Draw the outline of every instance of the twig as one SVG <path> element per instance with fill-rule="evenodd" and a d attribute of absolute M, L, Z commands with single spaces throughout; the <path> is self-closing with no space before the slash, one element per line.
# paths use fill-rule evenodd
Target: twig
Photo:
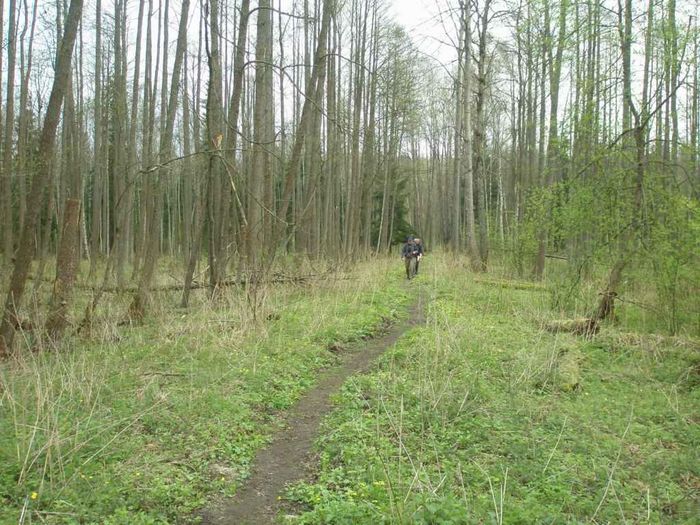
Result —
<path fill-rule="evenodd" d="M 557 440 L 554 447 L 551 452 L 545 466 L 544 467 L 542 473 L 544 475 L 557 448 L 563 433 L 568 418 L 568 414 L 566 417 L 565 415 L 564 421 Z"/>
<path fill-rule="evenodd" d="M 651 306 L 641 303 L 627 299 L 625 299 L 619 296 L 616 296 L 616 300 L 638 306 L 641 308 L 651 311 L 658 314 L 659 313 L 657 309 Z"/>
<path fill-rule="evenodd" d="M 603 495 L 590 521 L 593 522 L 606 498 L 609 490 L 612 483 L 613 476 L 615 472 L 622 450 L 624 444 L 624 440 L 629 429 L 630 428 L 633 415 L 631 411 L 627 426 L 622 436 L 620 446 L 618 450 L 617 456 L 613 465 L 610 471 Z"/>
<path fill-rule="evenodd" d="M 23 525 L 25 520 L 26 512 L 29 502 L 29 497 L 25 496 L 24 502 L 19 519 L 19 525 Z"/>

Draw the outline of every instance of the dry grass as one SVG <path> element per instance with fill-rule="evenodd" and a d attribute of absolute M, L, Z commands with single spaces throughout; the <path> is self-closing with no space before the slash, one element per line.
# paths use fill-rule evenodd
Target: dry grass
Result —
<path fill-rule="evenodd" d="M 316 371 L 335 359 L 325 346 L 365 335 L 396 312 L 389 307 L 397 299 L 387 296 L 387 281 L 398 280 L 401 270 L 399 262 L 391 259 L 360 263 L 354 270 L 338 271 L 321 280 L 301 284 L 263 285 L 256 290 L 256 309 L 254 314 L 246 288 L 226 287 L 213 302 L 201 291 L 193 293 L 190 309 L 179 308 L 179 292 L 157 292 L 148 315 L 140 326 L 123 323 L 130 298 L 127 294 L 108 294 L 98 307 L 89 333 L 70 334 L 59 349 L 38 345 L 30 332 L 21 334 L 19 348 L 13 359 L 0 364 L 0 508 L 0 523 L 9 515 L 15 521 L 21 515 L 57 523 L 70 513 L 95 521 L 112 512 L 126 499 L 136 512 L 168 513 L 196 503 L 204 492 L 223 489 L 223 485 L 210 481 L 209 454 L 218 454 L 217 461 L 244 475 L 252 452 L 261 444 L 272 413 L 291 404 L 312 383 Z M 73 317 L 78 319 L 91 295 L 78 290 Z M 31 299 L 41 305 L 49 285 L 42 282 Z M 295 271 L 307 274 L 320 269 L 300 264 Z M 199 447 L 192 448 L 188 435 L 196 436 Z M 146 510 L 139 510 L 139 498 L 147 498 Z M 103 494 L 87 488 L 100 483 Z M 87 489 L 89 493 L 83 499 L 75 495 Z M 224 456 L 233 449 L 240 457 Z M 66 509 L 61 502 L 70 502 L 72 510 Z M 171 279 L 161 274 L 159 282 Z M 31 304 L 24 315 L 31 315 Z"/>

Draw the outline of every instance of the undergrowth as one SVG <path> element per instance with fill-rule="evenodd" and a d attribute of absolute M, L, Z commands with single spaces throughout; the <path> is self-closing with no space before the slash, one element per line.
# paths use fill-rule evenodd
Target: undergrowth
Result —
<path fill-rule="evenodd" d="M 212 306 L 202 302 L 187 311 L 175 308 L 177 297 L 161 295 L 155 313 L 143 326 L 131 327 L 105 322 L 88 339 L 70 338 L 61 352 L 20 353 L 17 360 L 0 364 L 0 523 L 68 523 L 133 524 L 171 523 L 185 519 L 215 494 L 233 494 L 247 474 L 252 456 L 274 431 L 278 412 L 290 406 L 315 380 L 319 369 L 332 365 L 337 358 L 332 350 L 367 336 L 404 313 L 410 298 L 401 285 L 400 268 L 376 261 L 339 280 L 331 278 L 303 286 L 285 285 L 264 289 L 261 313 L 255 323 L 247 312 L 245 294 L 231 287 Z"/>
<path fill-rule="evenodd" d="M 542 331 L 540 320 L 556 316 L 548 296 L 537 289 L 515 289 L 474 280 L 474 275 L 436 258 L 431 259 L 433 275 L 421 275 L 415 283 L 429 299 L 426 325 L 412 330 L 386 353 L 374 373 L 351 378 L 337 398 L 337 408 L 326 420 L 318 445 L 321 461 L 316 480 L 293 485 L 286 496 L 304 511 L 287 517 L 289 524 L 375 524 L 696 523 L 700 486 L 698 414 L 700 410 L 700 346 L 692 340 L 631 333 L 628 327 L 608 326 L 591 342 L 569 334 L 553 334 Z"/>

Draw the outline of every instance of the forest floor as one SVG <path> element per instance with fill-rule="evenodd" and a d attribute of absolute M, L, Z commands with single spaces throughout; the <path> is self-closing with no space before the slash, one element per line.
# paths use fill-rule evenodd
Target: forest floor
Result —
<path fill-rule="evenodd" d="M 163 293 L 153 314 L 142 326 L 121 326 L 119 322 L 129 298 L 106 301 L 99 331 L 69 340 L 67 350 L 26 355 L 0 366 L 0 523 L 49 523 L 150 524 L 191 522 L 244 523 L 243 507 L 258 513 L 250 523 L 270 523 L 275 519 L 288 524 L 667 523 L 695 523 L 700 494 L 700 343 L 691 337 L 667 337 L 642 330 L 644 313 L 631 303 L 620 306 L 618 323 L 605 326 L 593 339 L 543 330 L 548 321 L 582 314 L 583 308 L 553 309 L 549 282 L 537 287 L 515 282 L 495 269 L 486 280 L 471 273 L 464 262 L 435 252 L 425 259 L 419 277 L 407 283 L 399 259 L 374 260 L 334 279 L 269 287 L 262 294 L 256 320 L 251 319 L 248 297 L 233 287 L 214 305 L 201 296 L 188 311 L 175 308 L 176 295 Z"/>
<path fill-rule="evenodd" d="M 282 418 L 282 428 L 271 438 L 271 443 L 256 455 L 250 477 L 233 499 L 220 502 L 200 513 L 204 524 L 218 525 L 260 525 L 273 523 L 281 508 L 283 491 L 288 484 L 301 481 L 315 470 L 317 457 L 313 453 L 313 444 L 319 436 L 320 423 L 333 406 L 331 396 L 338 393 L 341 386 L 349 376 L 367 371 L 374 360 L 392 345 L 411 327 L 424 322 L 421 297 L 412 305 L 410 319 L 392 327 L 385 333 L 349 348 L 338 348 L 340 355 L 338 364 L 321 375 L 316 386 L 309 390 Z"/>

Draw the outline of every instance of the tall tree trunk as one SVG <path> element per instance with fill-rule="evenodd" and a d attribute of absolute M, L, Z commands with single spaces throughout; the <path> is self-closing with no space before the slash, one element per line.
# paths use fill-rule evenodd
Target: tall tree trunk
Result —
<path fill-rule="evenodd" d="M 220 9 L 219 0 L 210 0 L 209 26 L 210 30 L 209 38 L 208 55 L 209 78 L 207 96 L 206 114 L 208 163 L 207 219 L 209 235 L 208 243 L 210 296 L 214 297 L 220 281 L 221 261 L 223 257 L 221 250 L 222 223 L 220 194 L 222 190 L 221 185 L 221 165 L 216 158 L 220 156 L 224 137 L 223 118 L 222 74 L 220 52 Z M 269 16 L 269 9 L 259 12 L 260 16 Z"/>
<path fill-rule="evenodd" d="M 0 173 L 0 178 L 5 180 L 5 186 L 2 201 L 3 215 L 2 219 L 4 224 L 3 233 L 3 251 L 8 259 L 14 251 L 13 240 L 13 231 L 14 227 L 12 193 L 13 157 L 14 122 L 14 97 L 16 58 L 17 30 L 18 21 L 16 0 L 10 0 L 8 8 L 9 12 L 7 48 L 7 72 L 4 138 L 2 166 Z"/>
<path fill-rule="evenodd" d="M 12 208 L 11 197 L 11 193 L 12 189 L 10 179 L 1 175 L 2 165 L 0 161 L 0 205 L 3 209 L 2 216 L 0 216 L 0 246 L 3 251 L 2 255 L 5 262 L 11 262 L 13 255 L 12 250 L 7 251 L 6 244 L 10 244 L 8 241 L 8 236 L 12 237 L 12 232 L 7 233 L 6 229 L 12 229 L 11 216 L 9 223 L 5 209 Z M 4 0 L 0 0 L 0 45 L 4 40 L 4 24 L 5 4 Z M 2 142 L 3 134 L 3 118 L 2 113 L 3 109 L 0 96 L 0 143 Z M 2 79 L 4 70 L 4 66 L 2 49 L 0 49 L 0 86 L 2 86 Z"/>
<path fill-rule="evenodd" d="M 102 133 L 103 129 L 102 120 L 103 111 L 102 104 L 102 9 L 101 0 L 96 0 L 95 51 L 94 90 L 94 112 L 93 116 L 94 136 L 92 199 L 91 227 L 90 244 L 92 255 L 90 266 L 90 276 L 94 276 L 98 255 L 101 251 L 100 240 L 102 231 L 101 224 L 103 209 L 103 156 Z"/>
<path fill-rule="evenodd" d="M 273 119 L 272 96 L 272 69 L 271 64 L 272 42 L 272 20 L 269 0 L 261 0 L 259 3 L 257 23 L 255 81 L 255 100 L 253 120 L 252 170 L 249 181 L 249 196 L 248 217 L 249 225 L 247 253 L 250 269 L 256 269 L 266 244 L 270 239 L 265 238 L 269 209 L 265 210 L 266 189 L 272 167 L 270 153 L 274 140 L 274 133 L 270 134 L 271 128 L 270 123 Z"/>
<path fill-rule="evenodd" d="M 480 21 L 478 53 L 475 126 L 474 127 L 474 185 L 477 189 L 477 197 L 476 201 L 479 232 L 479 255 L 477 263 L 479 271 L 486 271 L 489 253 L 489 244 L 487 222 L 486 166 L 485 162 L 486 146 L 486 125 L 485 108 L 487 93 L 487 77 L 488 73 L 487 54 L 488 23 L 490 18 L 490 8 L 491 0 L 485 0 L 483 10 L 480 14 Z"/>
<path fill-rule="evenodd" d="M 277 216 L 283 219 L 287 217 L 301 158 L 301 155 L 305 140 L 305 131 L 308 126 L 308 120 L 311 118 L 321 71 L 327 58 L 327 44 L 330 21 L 335 8 L 335 0 L 327 0 L 323 6 L 322 19 L 310 82 L 311 91 L 306 94 L 296 132 L 294 136 L 294 142 L 289 160 L 286 167 L 282 193 L 279 210 Z M 286 230 L 286 223 L 280 223 L 276 229 L 275 237 L 271 245 L 273 250 Z"/>
<path fill-rule="evenodd" d="M 165 176 L 168 168 L 164 165 L 172 156 L 173 147 L 172 142 L 179 91 L 179 87 L 186 44 L 186 35 L 189 10 L 189 0 L 183 0 L 170 88 L 164 129 L 160 138 L 159 155 L 160 164 L 157 171 L 148 172 L 148 177 L 155 177 L 149 210 L 150 214 L 148 222 L 151 226 L 148 231 L 145 257 L 138 288 L 129 309 L 130 318 L 136 320 L 142 319 L 149 304 L 151 284 L 159 251 L 159 244 L 160 228 L 156 227 L 160 216 L 160 209 L 161 181 Z"/>
<path fill-rule="evenodd" d="M 66 199 L 61 236 L 56 259 L 56 275 L 49 305 L 46 326 L 46 331 L 50 340 L 55 343 L 59 341 L 68 323 L 68 314 L 70 301 L 79 263 L 80 229 L 79 223 L 81 202 L 77 199 L 71 198 Z"/>
<path fill-rule="evenodd" d="M 569 0 L 561 0 L 558 27 L 558 36 L 555 57 L 552 56 L 551 42 L 547 42 L 547 53 L 549 64 L 549 85 L 550 89 L 549 128 L 547 144 L 547 151 L 543 168 L 546 174 L 545 183 L 550 186 L 559 178 L 561 170 L 561 150 L 558 129 L 559 93 L 563 54 L 566 36 L 566 25 Z M 538 250 L 533 273 L 536 279 L 541 279 L 544 273 L 546 252 L 547 236 L 546 228 L 543 227 L 538 233 Z M 548 0 L 545 0 L 545 21 L 546 33 L 550 37 L 549 24 L 549 7 Z"/>
<path fill-rule="evenodd" d="M 20 175 L 18 184 L 19 192 L 18 198 L 19 204 L 19 224 L 20 232 L 23 227 L 26 213 L 26 174 L 29 169 L 30 141 L 29 130 L 30 110 L 28 106 L 30 77 L 33 63 L 33 50 L 38 9 L 38 0 L 34 0 L 32 12 L 32 18 L 27 53 L 23 54 L 22 77 L 20 89 L 20 113 L 18 133 L 18 171 Z M 25 1 L 25 26 L 21 38 L 24 43 L 26 39 L 26 28 L 28 16 L 28 3 Z"/>
<path fill-rule="evenodd" d="M 462 152 L 462 163 L 464 167 L 464 192 L 465 228 L 468 252 L 473 269 L 480 269 L 481 258 L 477 242 L 476 233 L 474 201 L 474 176 L 472 152 L 472 120 L 471 97 L 472 93 L 471 80 L 471 15 L 467 3 L 463 5 L 464 53 L 462 101 L 463 107 L 463 130 L 461 134 Z M 459 202 L 454 204 L 459 207 Z"/>
<path fill-rule="evenodd" d="M 467 15 L 463 12 L 460 17 L 460 26 L 458 38 L 459 42 L 457 57 L 457 74 L 455 82 L 455 117 L 453 162 L 454 170 L 452 181 L 452 202 L 447 206 L 451 211 L 451 248 L 457 252 L 461 249 L 462 240 L 461 223 L 461 203 L 462 199 L 461 195 L 462 187 L 461 180 L 463 176 L 463 150 L 465 130 L 464 126 L 465 98 L 463 94 L 465 88 L 464 81 L 466 76 L 464 71 L 466 64 L 465 52 L 469 49 L 465 40 L 467 32 L 465 24 Z M 467 9 L 463 5 L 461 9 Z"/>
<path fill-rule="evenodd" d="M 51 164 L 55 149 L 56 131 L 59 121 L 66 88 L 69 82 L 71 71 L 71 60 L 81 15 L 83 0 L 71 0 L 57 57 L 55 75 L 39 143 L 39 163 L 28 198 L 28 212 L 20 238 L 19 246 L 7 296 L 0 331 L 0 357 L 8 355 L 12 347 L 16 327 L 34 247 L 33 238 L 41 208 L 42 198 L 51 178 Z"/>
<path fill-rule="evenodd" d="M 621 234 L 619 244 L 619 253 L 609 275 L 606 289 L 602 293 L 593 319 L 598 321 L 614 317 L 614 302 L 617 295 L 622 281 L 623 271 L 629 263 L 634 248 L 635 238 L 641 230 L 643 218 L 644 197 L 643 193 L 646 161 L 646 127 L 648 123 L 647 112 L 647 100 L 641 100 L 641 113 L 635 106 L 632 96 L 632 71 L 631 67 L 632 39 L 632 0 L 625 0 L 624 8 L 619 11 L 619 29 L 622 58 L 623 78 L 623 102 L 625 109 L 623 116 L 623 126 L 625 131 L 631 129 L 633 117 L 634 121 L 633 137 L 636 154 L 636 160 L 634 168 L 634 190 L 632 198 L 632 222 Z M 648 64 L 648 56 L 645 60 L 645 77 Z"/>

